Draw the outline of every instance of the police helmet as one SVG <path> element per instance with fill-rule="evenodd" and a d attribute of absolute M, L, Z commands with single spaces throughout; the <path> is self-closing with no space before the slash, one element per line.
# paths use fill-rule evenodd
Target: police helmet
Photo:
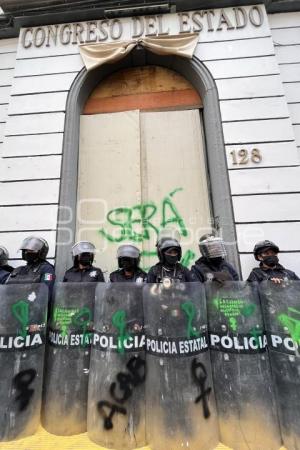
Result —
<path fill-rule="evenodd" d="M 163 262 L 164 260 L 164 254 L 167 250 L 171 248 L 175 248 L 178 252 L 178 260 L 180 261 L 182 254 L 182 250 L 180 245 L 177 239 L 171 238 L 165 238 L 157 242 L 157 253 L 160 261 Z"/>
<path fill-rule="evenodd" d="M 3 246 L 0 246 L 0 266 L 3 266 L 7 264 L 9 256 L 8 250 Z"/>
<path fill-rule="evenodd" d="M 94 255 L 96 253 L 96 249 L 94 245 L 91 242 L 87 241 L 79 241 L 72 246 L 72 254 L 73 258 L 83 253 L 90 253 Z"/>
<path fill-rule="evenodd" d="M 117 254 L 118 264 L 120 268 L 122 266 L 121 261 L 122 258 L 130 258 L 134 260 L 135 260 L 135 264 L 137 267 L 140 261 L 140 250 L 135 246 L 131 244 L 124 244 L 120 246 L 119 245 L 117 252 Z"/>
<path fill-rule="evenodd" d="M 223 239 L 214 235 L 215 234 L 205 234 L 200 238 L 199 243 L 199 249 L 202 256 L 209 259 L 214 258 L 225 258 L 227 254 Z"/>
<path fill-rule="evenodd" d="M 258 260 L 258 255 L 264 251 L 265 250 L 270 249 L 274 251 L 275 253 L 279 253 L 280 249 L 279 248 L 276 244 L 271 241 L 267 240 L 263 240 L 265 241 L 259 241 L 259 242 L 255 244 L 253 251 L 255 259 Z"/>
<path fill-rule="evenodd" d="M 21 245 L 19 250 L 29 250 L 38 254 L 38 258 L 42 260 L 45 260 L 49 250 L 49 246 L 46 240 L 40 237 L 32 236 L 29 237 L 24 239 Z"/>

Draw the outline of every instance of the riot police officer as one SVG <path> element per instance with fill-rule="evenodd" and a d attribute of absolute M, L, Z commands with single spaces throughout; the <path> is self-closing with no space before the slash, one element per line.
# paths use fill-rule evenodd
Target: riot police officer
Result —
<path fill-rule="evenodd" d="M 160 238 L 157 243 L 157 252 L 159 260 L 157 264 L 150 268 L 147 278 L 147 283 L 157 283 L 174 280 L 180 282 L 186 282 L 195 281 L 190 271 L 179 263 L 181 258 L 182 252 L 179 242 L 176 238 L 164 236 Z"/>
<path fill-rule="evenodd" d="M 72 250 L 73 266 L 65 272 L 63 280 L 65 282 L 105 282 L 104 277 L 102 272 L 100 268 L 93 266 L 94 257 L 96 250 L 95 246 L 91 242 L 85 241 L 79 241 L 73 245 Z"/>
<path fill-rule="evenodd" d="M 225 261 L 225 258 L 227 254 L 224 242 L 221 237 L 217 237 L 213 234 L 206 234 L 201 237 L 199 243 L 199 249 L 202 256 L 198 259 L 192 267 L 191 271 L 196 279 L 201 282 L 210 281 L 218 281 L 222 283 L 225 281 L 239 280 L 239 277 L 236 271 L 232 265 Z"/>
<path fill-rule="evenodd" d="M 259 262 L 259 267 L 253 268 L 247 280 L 247 281 L 251 282 L 255 281 L 257 282 L 261 282 L 265 280 L 270 280 L 279 285 L 282 281 L 289 280 L 299 280 L 298 276 L 292 271 L 284 268 L 279 262 L 278 254 L 280 251 L 278 246 L 273 242 L 268 240 L 264 240 L 259 242 L 255 244 L 253 251 L 255 259 Z"/>
<path fill-rule="evenodd" d="M 22 259 L 26 261 L 26 265 L 19 266 L 12 271 L 6 283 L 9 284 L 19 284 L 38 283 L 43 282 L 49 287 L 49 299 L 51 296 L 55 279 L 55 274 L 54 267 L 46 259 L 49 248 L 47 241 L 41 237 L 31 236 L 24 239 L 19 250 L 22 250 Z"/>
<path fill-rule="evenodd" d="M 8 261 L 9 255 L 8 251 L 4 246 L 0 246 L 0 267 L 1 269 L 10 273 L 14 270 L 14 268 L 8 264 Z"/>
<path fill-rule="evenodd" d="M 115 271 L 110 274 L 110 282 L 131 282 L 142 283 L 146 281 L 147 275 L 139 266 L 140 258 L 140 252 L 138 248 L 133 245 L 129 244 L 125 244 L 118 247 L 117 256 L 119 269 Z"/>

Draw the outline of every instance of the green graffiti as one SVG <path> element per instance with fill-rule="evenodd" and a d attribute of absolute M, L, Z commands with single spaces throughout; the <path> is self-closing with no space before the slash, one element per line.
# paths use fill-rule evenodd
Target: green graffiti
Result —
<path fill-rule="evenodd" d="M 82 342 L 83 342 L 82 346 L 84 347 L 89 344 L 90 340 L 91 333 L 88 331 L 88 327 L 90 323 L 92 318 L 92 314 L 89 308 L 87 307 L 82 307 L 72 318 L 72 323 L 73 325 L 82 329 L 83 337 Z"/>
<path fill-rule="evenodd" d="M 228 325 L 231 330 L 235 332 L 238 330 L 238 324 L 237 319 L 239 316 L 250 317 L 254 313 L 256 309 L 256 305 L 251 303 L 248 305 L 244 299 L 228 298 L 214 298 L 213 301 L 214 306 L 225 316 L 228 321 Z"/>
<path fill-rule="evenodd" d="M 127 325 L 126 318 L 126 312 L 123 310 L 118 310 L 113 314 L 112 319 L 112 323 L 119 333 L 118 338 L 118 347 L 117 349 L 119 353 L 124 353 L 124 343 L 130 336 L 131 335 L 126 332 L 126 323 Z"/>
<path fill-rule="evenodd" d="M 237 331 L 237 322 L 236 318 L 232 317 L 229 317 L 229 324 L 230 328 L 234 331 Z"/>
<path fill-rule="evenodd" d="M 29 305 L 26 301 L 22 300 L 20 300 L 11 306 L 11 310 L 12 314 L 16 320 L 20 322 L 21 328 L 19 335 L 25 338 L 27 334 L 28 325 L 29 321 Z"/>
<path fill-rule="evenodd" d="M 199 333 L 192 324 L 194 318 L 196 314 L 196 310 L 195 306 L 191 301 L 187 301 L 187 302 L 181 304 L 181 308 L 184 312 L 186 314 L 188 323 L 187 324 L 187 339 L 191 339 L 193 337 L 199 337 Z"/>
<path fill-rule="evenodd" d="M 66 336 L 67 335 L 69 331 L 69 327 L 72 322 L 72 320 L 73 316 L 79 312 L 79 308 L 67 308 L 63 307 L 55 306 L 53 312 L 53 320 L 59 327 L 61 331 L 62 336 Z"/>
<path fill-rule="evenodd" d="M 170 224 L 179 226 L 181 236 L 187 236 L 188 234 L 184 221 L 179 212 L 173 200 L 175 194 L 183 190 L 181 187 L 174 190 L 162 200 L 161 205 L 157 205 L 152 201 L 136 205 L 131 208 L 125 207 L 120 207 L 109 211 L 106 217 L 108 223 L 113 226 L 118 233 L 113 235 L 109 233 L 103 228 L 99 229 L 99 233 L 110 242 L 114 242 L 118 243 L 127 240 L 138 242 L 142 242 L 151 238 L 151 231 L 157 236 L 160 230 Z M 158 222 L 156 215 L 161 210 L 161 218 L 159 227 L 154 224 Z M 136 226 L 140 226 L 140 233 L 135 230 Z"/>
<path fill-rule="evenodd" d="M 295 318 L 290 316 L 286 314 L 280 314 L 278 317 L 279 322 L 285 327 L 287 328 L 292 339 L 294 343 L 299 345 L 300 343 L 300 319 Z M 290 307 L 288 307 L 289 314 L 290 313 L 300 315 L 300 311 L 294 308 Z"/>
<path fill-rule="evenodd" d="M 189 266 L 194 259 L 195 259 L 196 255 L 192 250 L 188 249 L 184 254 L 182 257 L 181 262 L 182 265 L 186 267 L 190 267 Z"/>

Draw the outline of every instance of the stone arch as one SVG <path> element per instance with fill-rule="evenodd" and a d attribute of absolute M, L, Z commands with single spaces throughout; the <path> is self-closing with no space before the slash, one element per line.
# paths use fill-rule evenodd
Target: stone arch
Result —
<path fill-rule="evenodd" d="M 75 79 L 70 89 L 67 101 L 63 150 L 57 237 L 56 260 L 56 271 L 59 280 L 70 263 L 70 251 L 75 236 L 76 218 L 77 182 L 79 143 L 80 115 L 87 99 L 95 87 L 106 77 L 116 71 L 130 67 L 149 65 L 155 65 L 165 67 L 176 71 L 189 81 L 200 94 L 203 104 L 203 116 L 206 150 L 206 154 L 210 183 L 209 187 L 211 196 L 213 218 L 215 227 L 221 230 L 223 238 L 228 244 L 228 253 L 229 259 L 240 271 L 240 265 L 237 251 L 234 221 L 224 144 L 223 133 L 217 88 L 213 78 L 207 68 L 195 56 L 190 60 L 173 56 L 159 56 L 151 53 L 142 48 L 137 48 L 123 60 L 111 65 L 107 64 L 90 72 L 83 68 Z"/>

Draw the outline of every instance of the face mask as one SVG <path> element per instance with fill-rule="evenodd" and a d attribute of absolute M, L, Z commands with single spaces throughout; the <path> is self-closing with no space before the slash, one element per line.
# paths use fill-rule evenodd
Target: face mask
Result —
<path fill-rule="evenodd" d="M 120 266 L 125 270 L 127 271 L 134 270 L 135 266 L 136 266 L 135 262 L 133 258 L 121 258 L 120 262 Z"/>
<path fill-rule="evenodd" d="M 268 256 L 263 258 L 263 263 L 267 265 L 268 266 L 273 267 L 277 265 L 279 261 L 278 257 L 275 255 L 271 256 Z"/>
<path fill-rule="evenodd" d="M 221 257 L 217 257 L 213 258 L 210 258 L 210 260 L 212 263 L 213 264 L 217 266 L 219 266 L 223 260 L 223 258 Z"/>
<path fill-rule="evenodd" d="M 88 253 L 84 253 L 80 255 L 79 256 L 79 263 L 83 266 L 87 266 L 91 265 L 93 261 L 93 257 Z"/>
<path fill-rule="evenodd" d="M 178 255 L 171 255 L 165 254 L 164 257 L 165 263 L 169 266 L 175 266 L 178 261 Z"/>
<path fill-rule="evenodd" d="M 33 263 L 37 260 L 38 260 L 38 254 L 34 252 L 32 253 L 25 250 L 22 250 L 22 259 L 26 261 L 28 264 L 32 264 Z"/>

